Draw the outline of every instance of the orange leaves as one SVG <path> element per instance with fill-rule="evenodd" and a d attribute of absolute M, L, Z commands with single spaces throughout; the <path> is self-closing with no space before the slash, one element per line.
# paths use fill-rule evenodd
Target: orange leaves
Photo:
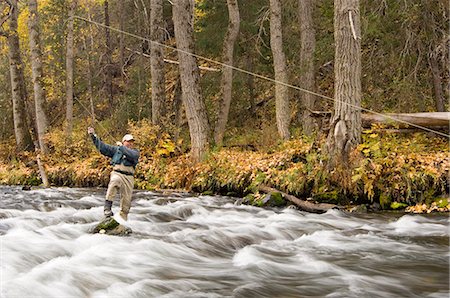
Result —
<path fill-rule="evenodd" d="M 193 165 L 187 154 L 162 160 L 158 155 L 154 155 L 152 164 L 140 163 L 139 169 L 145 172 L 151 172 L 149 179 L 157 183 L 157 187 L 186 188 L 193 188 L 197 190 L 219 190 L 224 189 L 245 191 L 253 183 L 269 182 L 287 189 L 294 189 L 297 182 L 301 180 L 305 167 L 303 163 L 295 161 L 300 155 L 302 159 L 306 159 L 305 154 L 311 148 L 310 144 L 299 141 L 292 141 L 284 144 L 278 152 L 270 153 L 225 149 L 210 153 L 208 159 L 201 163 Z"/>
<path fill-rule="evenodd" d="M 433 202 L 429 205 L 425 204 L 418 204 L 414 206 L 408 206 L 405 210 L 405 212 L 412 213 L 422 213 L 443 212 L 449 212 L 450 210 L 450 205 L 446 199 L 445 198 L 445 202 L 442 198 L 441 200 L 437 202 Z M 446 205 L 441 203 L 447 203 Z"/>

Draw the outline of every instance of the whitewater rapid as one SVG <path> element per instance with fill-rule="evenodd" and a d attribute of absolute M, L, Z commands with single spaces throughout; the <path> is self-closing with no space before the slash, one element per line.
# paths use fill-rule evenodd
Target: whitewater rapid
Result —
<path fill-rule="evenodd" d="M 165 194 L 141 191 L 136 192 L 127 224 L 134 231 L 130 236 L 122 237 L 87 233 L 102 217 L 105 189 L 80 189 L 58 188 L 24 191 L 17 187 L 0 187 L 0 254 L 1 262 L 0 289 L 1 297 L 240 297 L 449 297 L 449 221 L 446 215 L 361 214 L 348 214 L 335 210 L 320 215 L 301 212 L 292 208 L 266 209 L 234 204 L 235 198 L 214 196 L 195 196 L 183 193 Z M 118 214 L 118 201 L 112 209 Z"/>

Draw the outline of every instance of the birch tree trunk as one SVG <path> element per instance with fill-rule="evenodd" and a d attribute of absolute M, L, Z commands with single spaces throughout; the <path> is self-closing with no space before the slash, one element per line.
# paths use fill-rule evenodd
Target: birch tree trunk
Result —
<path fill-rule="evenodd" d="M 330 130 L 327 141 L 328 152 L 330 155 L 331 166 L 347 161 L 350 151 L 360 143 L 361 133 L 361 110 L 359 109 L 361 101 L 361 41 L 359 0 L 335 0 L 334 5 L 334 19 L 335 53 L 335 69 L 334 114 L 331 120 L 330 126 Z"/>
<path fill-rule="evenodd" d="M 38 170 L 44 187 L 46 188 L 50 186 L 50 185 L 47 174 L 45 168 L 44 164 L 41 160 L 41 156 L 40 154 L 41 152 L 37 149 L 38 145 L 36 141 L 35 143 L 35 147 L 36 161 L 38 166 Z"/>
<path fill-rule="evenodd" d="M 155 42 L 161 44 L 164 42 L 163 6 L 163 0 L 151 0 L 150 20 L 151 38 L 153 42 L 150 46 L 151 52 L 150 63 L 151 61 L 151 74 L 152 106 L 152 123 L 155 125 L 161 126 L 163 121 L 162 120 L 165 116 L 166 112 L 165 103 L 166 105 L 165 82 L 164 51 L 163 47 L 154 43 Z"/>
<path fill-rule="evenodd" d="M 77 0 L 72 0 L 70 3 L 68 23 L 67 33 L 66 56 L 66 125 L 67 123 L 66 132 L 66 140 L 69 144 L 71 141 L 73 126 L 73 79 L 74 71 L 73 67 L 74 53 L 74 21 L 73 17 L 74 17 L 77 4 Z"/>
<path fill-rule="evenodd" d="M 119 37 L 119 56 L 120 70 L 122 81 L 124 78 L 124 73 L 125 55 L 124 34 L 120 32 Z M 125 8 L 127 5 L 126 0 L 120 0 L 118 6 L 119 4 L 119 28 L 121 31 L 125 31 L 125 14 L 126 8 Z"/>
<path fill-rule="evenodd" d="M 315 31 L 313 23 L 313 18 L 314 0 L 298 0 L 298 6 L 300 29 L 300 55 L 299 59 L 301 75 L 300 76 L 300 82 L 299 86 L 310 91 L 315 91 L 314 55 L 316 39 L 315 38 Z M 303 109 L 301 116 L 301 121 L 304 134 L 311 135 L 314 129 L 314 122 L 310 111 L 314 110 L 315 100 L 315 96 L 309 93 L 301 92 L 300 98 Z"/>
<path fill-rule="evenodd" d="M 23 66 L 20 51 L 19 39 L 17 30 L 18 26 L 17 22 L 19 13 L 18 9 L 17 0 L 10 0 L 11 9 L 12 9 L 9 23 L 8 42 L 10 73 L 11 85 L 12 93 L 13 113 L 14 129 L 17 148 L 18 151 L 28 150 L 32 149 L 33 144 L 26 120 L 26 106 L 27 96 L 25 86 L 23 71 Z"/>
<path fill-rule="evenodd" d="M 84 39 L 84 43 L 86 50 L 87 48 L 88 74 L 88 89 L 90 109 L 91 122 L 93 126 L 95 122 L 94 95 L 94 90 L 93 81 L 94 77 L 93 70 L 93 62 L 91 56 L 94 52 L 94 41 L 92 25 L 93 24 L 89 23 L 89 37 L 85 36 Z M 89 20 L 91 20 L 91 15 L 88 13 Z M 87 45 L 86 39 L 89 38 L 89 42 Z"/>
<path fill-rule="evenodd" d="M 32 76 L 33 80 L 34 99 L 36 115 L 36 124 L 38 141 L 41 152 L 46 153 L 47 151 L 46 145 L 44 142 L 44 138 L 47 128 L 47 118 L 44 109 L 45 98 L 43 82 L 42 53 L 41 55 L 39 20 L 38 9 L 36 0 L 28 0 L 29 14 L 28 26 L 29 32 L 29 43 L 31 55 Z"/>
<path fill-rule="evenodd" d="M 173 16 L 176 42 L 177 46 L 179 59 L 180 63 L 179 66 L 182 90 L 182 98 L 185 108 L 190 132 L 191 142 L 191 152 L 194 163 L 203 159 L 208 149 L 209 143 L 209 126 L 205 104 L 201 98 L 199 82 L 199 69 L 197 63 L 196 58 L 187 53 L 194 53 L 194 45 L 192 19 L 192 4 L 191 0 L 178 0 L 173 2 Z"/>
<path fill-rule="evenodd" d="M 286 66 L 286 58 L 283 49 L 281 15 L 281 7 L 280 0 L 270 0 L 270 43 L 273 56 L 275 76 L 275 80 L 278 82 L 288 83 L 288 76 Z M 289 91 L 288 87 L 282 84 L 276 83 L 275 88 L 276 112 L 276 118 L 278 130 L 280 137 L 285 140 L 289 139 L 290 135 L 289 128 L 290 120 L 289 97 Z"/>
<path fill-rule="evenodd" d="M 224 66 L 222 70 L 221 88 L 222 98 L 219 107 L 217 120 L 214 133 L 214 138 L 216 145 L 222 146 L 225 129 L 228 119 L 229 111 L 232 98 L 232 91 L 233 69 L 229 67 Z M 222 59 L 225 64 L 233 66 L 234 46 L 239 32 L 240 20 L 239 9 L 237 0 L 227 0 L 229 19 L 227 32 L 224 41 Z"/>

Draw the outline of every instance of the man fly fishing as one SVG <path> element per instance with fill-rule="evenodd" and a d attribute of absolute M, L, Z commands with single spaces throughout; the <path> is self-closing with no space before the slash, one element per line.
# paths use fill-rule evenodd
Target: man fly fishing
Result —
<path fill-rule="evenodd" d="M 104 155 L 111 158 L 111 164 L 113 167 L 111 174 L 105 199 L 104 212 L 105 217 L 109 217 L 113 216 L 112 207 L 114 199 L 118 191 L 120 194 L 120 215 L 122 219 L 127 220 L 129 211 L 131 206 L 132 194 L 134 183 L 134 177 L 135 169 L 139 159 L 140 152 L 134 148 L 134 138 L 130 133 L 123 136 L 122 143 L 119 142 L 116 146 L 106 144 L 99 139 L 95 133 L 94 128 L 88 126 L 88 133 L 91 137 L 96 148 Z"/>

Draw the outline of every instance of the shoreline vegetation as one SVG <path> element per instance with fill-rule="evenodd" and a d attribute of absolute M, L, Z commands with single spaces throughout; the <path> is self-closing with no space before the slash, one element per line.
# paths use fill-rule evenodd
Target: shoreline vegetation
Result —
<path fill-rule="evenodd" d="M 0 110 L 3 116 L 0 128 L 0 184 L 30 186 L 106 187 L 111 170 L 108 161 L 96 151 L 85 130 L 90 125 L 107 144 L 115 144 L 125 133 L 133 133 L 142 156 L 136 174 L 136 189 L 151 190 L 184 189 L 193 193 L 226 195 L 241 198 L 242 203 L 265 207 L 291 204 L 310 212 L 322 212 L 331 208 L 358 211 L 398 210 L 408 212 L 449 212 L 449 106 L 445 99 L 449 96 L 448 12 L 442 1 L 328 1 L 241 1 L 136 1 L 134 6 L 122 1 L 10 1 L 1 2 L 2 14 L 2 90 L 11 90 L 0 95 Z"/>
<path fill-rule="evenodd" d="M 136 174 L 135 188 L 143 190 L 159 190 L 182 189 L 194 193 L 226 195 L 240 197 L 240 202 L 261 207 L 293 204 L 305 210 L 287 196 L 294 197 L 307 204 L 337 206 L 341 209 L 359 212 L 390 210 L 400 210 L 413 213 L 448 212 L 450 208 L 449 202 L 450 168 L 447 139 L 426 133 L 398 134 L 379 133 L 376 128 L 364 131 L 362 143 L 352 153 L 346 168 L 327 169 L 327 161 L 322 146 L 325 142 L 324 137 L 318 136 L 312 140 L 294 136 L 288 141 L 269 146 L 256 142 L 257 138 L 248 135 L 246 139 L 228 139 L 228 147 L 212 148 L 203 162 L 193 164 L 188 154 L 188 146 L 181 138 L 176 141 L 168 134 L 162 134 L 146 120 L 128 124 L 128 130 L 138 141 L 141 157 Z M 51 153 L 41 156 L 51 186 L 86 187 L 106 187 L 111 169 L 107 160 L 97 153 L 86 134 L 84 123 L 80 123 L 75 128 L 71 146 L 65 144 L 63 131 L 55 129 L 46 135 Z M 16 153 L 12 141 L 0 143 L 0 184 L 7 185 L 38 186 L 41 182 L 34 152 Z"/>

